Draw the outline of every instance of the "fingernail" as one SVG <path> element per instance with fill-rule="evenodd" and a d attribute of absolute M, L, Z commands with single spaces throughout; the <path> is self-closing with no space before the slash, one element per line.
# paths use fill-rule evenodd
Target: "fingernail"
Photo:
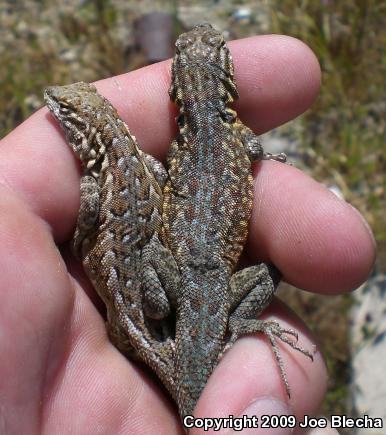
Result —
<path fill-rule="evenodd" d="M 291 421 L 292 423 L 296 420 L 290 417 L 291 413 L 290 408 L 284 403 L 275 398 L 267 397 L 262 397 L 252 403 L 243 411 L 239 417 L 245 415 L 251 418 L 256 417 L 255 421 L 258 427 L 246 428 L 241 431 L 234 430 L 231 434 L 246 434 L 250 435 L 255 434 L 284 435 L 291 434 L 293 430 L 291 427 Z"/>

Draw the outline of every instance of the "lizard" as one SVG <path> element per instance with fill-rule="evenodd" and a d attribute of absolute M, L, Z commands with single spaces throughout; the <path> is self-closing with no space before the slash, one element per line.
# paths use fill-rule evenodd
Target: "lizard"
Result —
<path fill-rule="evenodd" d="M 285 336 L 289 334 L 297 337 L 295 331 L 284 329 L 275 322 L 254 320 L 271 301 L 278 281 L 278 274 L 264 264 L 233 273 L 245 241 L 252 200 L 250 162 L 272 157 L 282 161 L 284 157 L 265 154 L 255 135 L 239 121 L 236 114 L 228 106 L 237 96 L 231 56 L 221 35 L 209 25 L 202 25 L 179 37 L 172 72 L 171 98 L 180 106 L 179 135 L 172 145 L 168 158 L 169 178 L 164 189 L 164 213 L 165 235 L 177 262 L 181 278 L 168 251 L 159 247 L 158 238 L 161 195 L 155 178 L 164 183 L 160 164 L 139 150 L 135 140 L 110 104 L 95 92 L 95 88 L 83 83 L 47 89 L 45 95 L 48 106 L 63 128 L 71 146 L 82 162 L 84 170 L 81 185 L 81 204 L 73 244 L 74 251 L 83 261 L 86 272 L 106 305 L 110 338 L 125 354 L 133 350 L 156 372 L 177 403 L 181 416 L 191 414 L 208 378 L 223 354 L 241 334 L 264 332 L 270 339 L 288 394 L 289 388 L 281 358 L 275 341 L 275 336 L 311 358 L 310 353 Z M 167 331 L 165 343 L 155 339 L 145 317 L 145 313 L 154 319 L 162 319 L 171 312 L 165 304 L 164 290 L 177 313 L 176 336 L 175 344 Z M 144 201 L 142 188 L 149 185 L 149 173 L 156 200 Z M 123 204 L 115 203 L 113 195 L 135 187 Z M 133 171 L 115 170 L 123 160 Z M 145 214 L 138 212 L 137 202 L 147 205 Z M 224 200 L 219 196 L 218 186 L 226 186 Z M 157 217 L 155 226 L 148 223 L 155 210 Z M 133 228 L 138 237 L 127 237 Z M 142 273 L 142 282 L 131 278 Z M 122 271 L 131 277 L 125 281 L 121 275 Z M 199 69 L 207 61 L 207 68 Z M 232 212 L 228 217 L 226 207 Z M 158 274 L 153 269 L 155 262 Z"/>
<path fill-rule="evenodd" d="M 157 286 L 178 286 L 178 270 L 171 270 L 176 266 L 169 252 L 161 243 L 162 185 L 165 181 L 166 171 L 158 161 L 140 150 L 136 140 L 111 104 L 97 92 L 95 86 L 82 82 L 69 85 L 48 87 L 44 96 L 49 109 L 64 131 L 69 146 L 80 160 L 83 171 L 80 184 L 80 205 L 76 227 L 71 244 L 75 256 L 82 261 L 85 272 L 107 308 L 107 328 L 111 340 L 126 356 L 137 356 L 154 370 L 172 396 L 176 397 L 173 366 L 174 353 L 173 326 L 162 320 L 158 324 L 149 323 L 143 309 L 143 293 L 148 286 L 157 294 Z M 150 261 L 156 252 L 160 270 L 157 274 Z M 163 265 L 168 271 L 165 281 L 161 282 Z"/>
<path fill-rule="evenodd" d="M 231 54 L 222 35 L 209 24 L 202 24 L 179 36 L 176 42 L 176 52 L 172 64 L 172 81 L 168 93 L 179 109 L 177 137 L 172 143 L 167 156 L 168 177 L 164 189 L 163 222 L 168 243 L 180 273 L 180 283 L 176 294 L 173 287 L 167 296 L 176 307 L 176 328 L 174 362 L 176 397 L 181 417 L 192 414 L 206 382 L 224 353 L 241 335 L 262 332 L 269 337 L 288 395 L 290 390 L 283 364 L 276 341 L 276 337 L 312 359 L 312 354 L 297 344 L 297 334 L 294 330 L 282 328 L 278 322 L 256 319 L 270 303 L 280 279 L 279 272 L 263 263 L 235 271 L 248 234 L 248 223 L 252 210 L 253 192 L 252 163 L 268 158 L 285 162 L 285 156 L 265 153 L 256 135 L 238 119 L 236 112 L 228 106 L 238 97 Z"/>

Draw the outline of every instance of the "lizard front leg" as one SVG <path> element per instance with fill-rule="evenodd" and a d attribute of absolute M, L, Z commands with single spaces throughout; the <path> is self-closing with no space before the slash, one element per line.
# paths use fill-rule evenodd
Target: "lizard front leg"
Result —
<path fill-rule="evenodd" d="M 232 311 L 230 315 L 228 327 L 231 334 L 230 338 L 223 351 L 222 354 L 241 336 L 258 332 L 264 333 L 270 341 L 288 395 L 290 398 L 290 389 L 284 366 L 276 340 L 276 337 L 293 348 L 299 351 L 308 357 L 313 361 L 313 355 L 308 351 L 297 344 L 298 334 L 293 329 L 282 328 L 278 322 L 274 321 L 262 320 L 256 319 L 265 309 L 270 304 L 279 281 L 279 272 L 272 267 L 270 269 L 266 264 L 262 264 L 249 267 L 238 272 L 233 275 L 230 282 L 230 295 Z M 287 336 L 293 336 L 296 339 L 291 339 Z"/>
<path fill-rule="evenodd" d="M 286 154 L 282 153 L 276 154 L 268 153 L 264 151 L 262 146 L 257 135 L 240 121 L 236 123 L 236 128 L 243 142 L 247 153 L 251 161 L 251 163 L 262 160 L 275 160 L 285 164 L 287 158 Z"/>
<path fill-rule="evenodd" d="M 93 231 L 97 229 L 97 225 L 99 216 L 100 202 L 100 188 L 95 178 L 89 175 L 82 175 L 80 181 L 80 204 L 75 231 L 71 243 L 72 252 L 78 259 L 82 260 L 84 252 L 88 252 L 88 246 L 87 246 L 89 238 Z"/>

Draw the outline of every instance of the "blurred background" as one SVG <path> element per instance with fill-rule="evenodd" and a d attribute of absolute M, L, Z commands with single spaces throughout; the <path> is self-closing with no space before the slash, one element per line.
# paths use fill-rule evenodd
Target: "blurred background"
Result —
<path fill-rule="evenodd" d="M 283 33 L 299 38 L 311 47 L 319 59 L 323 72 L 322 90 L 318 99 L 305 115 L 261 137 L 263 144 L 271 152 L 286 152 L 292 162 L 359 209 L 374 231 L 378 245 L 378 260 L 375 270 L 364 287 L 349 295 L 325 297 L 304 292 L 283 284 L 278 293 L 305 321 L 319 339 L 329 367 L 330 386 L 323 410 L 323 414 L 369 415 L 386 419 L 386 382 L 382 365 L 386 360 L 386 290 L 385 261 L 386 231 L 385 220 L 386 156 L 384 143 L 386 122 L 386 0 L 333 0 L 194 1 L 70 0 L 64 1 L 0 0 L 0 138 L 4 136 L 43 104 L 42 91 L 49 84 L 66 84 L 81 80 L 89 82 L 129 71 L 172 56 L 174 42 L 178 34 L 201 22 L 208 22 L 223 32 L 227 40 L 265 33 Z"/>

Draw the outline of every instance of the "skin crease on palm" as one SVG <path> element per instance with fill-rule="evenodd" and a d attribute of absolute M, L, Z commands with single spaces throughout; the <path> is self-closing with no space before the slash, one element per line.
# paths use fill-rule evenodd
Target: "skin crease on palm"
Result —
<path fill-rule="evenodd" d="M 163 434 L 183 433 L 177 413 L 158 384 L 140 367 L 124 358 L 108 341 L 98 300 L 77 263 L 72 258 L 64 244 L 71 238 L 79 205 L 79 165 L 52 116 L 43 107 L 1 141 L 0 176 L 1 183 L 0 302 L 0 433 L 52 434 L 64 433 Z M 375 246 L 370 230 L 356 210 L 296 168 L 271 161 L 264 161 L 254 167 L 255 199 L 247 250 L 250 261 L 271 260 L 282 272 L 286 281 L 312 292 L 335 294 L 352 290 L 365 280 L 374 262 Z M 241 338 L 225 356 L 211 377 L 196 408 L 195 416 L 222 416 L 248 414 L 292 413 L 301 418 L 304 414 L 317 415 L 327 387 L 326 367 L 318 349 L 313 362 L 284 345 L 280 346 L 292 393 L 289 402 L 267 338 L 255 335 Z M 294 118 L 310 106 L 320 90 L 320 69 L 315 56 L 303 43 L 290 37 L 267 35 L 228 43 L 233 56 L 240 99 L 235 106 L 242 121 L 259 134 Z M 96 83 L 98 91 L 111 101 L 145 150 L 162 159 L 176 131 L 174 119 L 176 111 L 167 94 L 170 78 L 170 60 Z M 275 301 L 264 315 L 299 331 L 299 343 L 311 350 L 316 340 L 302 322 L 279 301 Z M 192 429 L 193 435 L 204 432 Z"/>

